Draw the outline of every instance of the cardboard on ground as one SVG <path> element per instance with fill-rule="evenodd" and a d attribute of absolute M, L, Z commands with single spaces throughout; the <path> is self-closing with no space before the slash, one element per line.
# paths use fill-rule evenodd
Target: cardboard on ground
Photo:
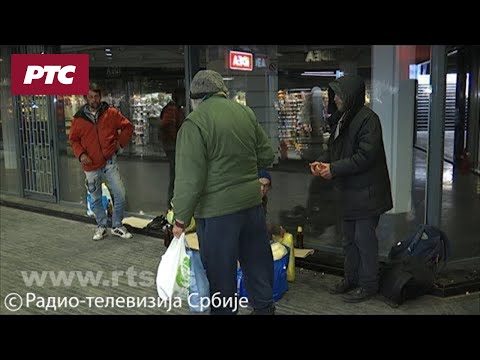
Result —
<path fill-rule="evenodd" d="M 190 233 L 185 235 L 187 243 L 190 248 L 195 250 L 199 250 L 199 246 L 197 234 L 195 233 Z M 306 257 L 311 255 L 314 253 L 314 249 L 299 249 L 295 248 L 294 253 L 295 257 L 302 258 L 306 258 Z"/>
<path fill-rule="evenodd" d="M 146 227 L 152 220 L 153 219 L 146 219 L 135 217 L 127 217 L 122 220 L 123 224 L 126 224 L 136 228 L 142 229 Z"/>

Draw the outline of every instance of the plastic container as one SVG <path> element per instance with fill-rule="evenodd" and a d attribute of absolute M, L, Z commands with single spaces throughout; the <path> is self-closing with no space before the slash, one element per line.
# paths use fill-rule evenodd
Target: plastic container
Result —
<path fill-rule="evenodd" d="M 294 239 L 293 234 L 287 232 L 287 233 L 284 234 L 283 238 L 277 235 L 273 236 L 274 240 L 281 243 L 289 248 L 289 260 L 287 270 L 287 281 L 290 282 L 294 282 L 295 280 L 295 266 L 294 243 Z"/>
<path fill-rule="evenodd" d="M 278 260 L 274 261 L 274 272 L 273 295 L 273 300 L 276 301 L 280 300 L 288 289 L 287 274 L 287 262 L 289 262 L 289 256 L 290 250 L 288 247 L 287 253 L 284 257 Z M 246 289 L 244 276 L 241 268 L 237 268 L 237 285 L 238 295 L 241 297 L 249 297 Z"/>

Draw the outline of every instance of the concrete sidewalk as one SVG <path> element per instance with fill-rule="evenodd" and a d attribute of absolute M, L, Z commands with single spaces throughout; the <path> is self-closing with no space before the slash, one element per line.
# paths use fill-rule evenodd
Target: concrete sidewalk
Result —
<path fill-rule="evenodd" d="M 155 276 L 160 259 L 165 250 L 161 239 L 139 235 L 130 240 L 124 240 L 110 235 L 102 241 L 92 242 L 94 225 L 54 217 L 7 207 L 0 207 L 0 276 L 1 314 L 191 314 L 186 303 L 179 307 L 148 307 L 150 297 L 156 297 Z M 388 306 L 379 297 L 360 304 L 346 304 L 337 296 L 330 295 L 326 289 L 340 278 L 297 268 L 297 280 L 289 285 L 289 290 L 277 304 L 277 314 L 373 314 L 480 314 L 480 293 L 468 294 L 446 298 L 427 296 L 406 303 L 395 309 Z M 57 308 L 48 307 L 48 297 L 55 298 Z M 36 280 L 44 283 L 40 286 L 32 277 L 32 271 L 36 271 L 39 276 Z M 105 302 L 112 297 L 118 299 L 114 306 Z M 128 298 L 140 301 L 131 307 Z M 68 301 L 59 306 L 58 300 L 65 297 Z M 251 309 L 241 309 L 240 314 L 248 314 Z M 62 282 L 58 277 L 62 270 L 65 277 Z M 20 297 L 24 306 L 17 311 Z"/>

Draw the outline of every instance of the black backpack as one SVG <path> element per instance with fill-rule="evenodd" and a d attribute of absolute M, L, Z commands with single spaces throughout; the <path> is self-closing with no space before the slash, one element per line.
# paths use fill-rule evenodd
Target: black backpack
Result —
<path fill-rule="evenodd" d="M 450 248 L 449 241 L 445 233 L 436 227 L 428 225 L 420 225 L 414 234 L 409 236 L 404 240 L 398 243 L 392 247 L 389 253 L 389 260 L 382 270 L 380 276 L 380 292 L 385 298 L 386 302 L 390 305 L 395 307 L 400 305 L 406 300 L 415 298 L 428 293 L 432 288 L 441 264 L 445 265 L 450 253 Z"/>
<path fill-rule="evenodd" d="M 446 235 L 442 230 L 430 225 L 419 225 L 415 233 L 392 247 L 389 254 L 389 260 L 395 260 L 402 259 L 409 256 L 417 256 L 423 259 L 428 264 L 433 265 L 437 265 L 442 262 L 445 264 L 448 259 L 450 251 L 450 246 L 449 241 Z"/>

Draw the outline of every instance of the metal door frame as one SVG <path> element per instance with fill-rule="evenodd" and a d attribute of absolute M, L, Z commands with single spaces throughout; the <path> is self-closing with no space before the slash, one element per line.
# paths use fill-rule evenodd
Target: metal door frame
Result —
<path fill-rule="evenodd" d="M 480 46 L 476 45 L 471 47 L 471 61 L 472 66 L 471 70 L 469 100 L 469 122 L 467 138 L 467 146 L 471 154 L 472 166 L 476 173 L 480 174 Z"/>
<path fill-rule="evenodd" d="M 50 148 L 50 158 L 52 178 L 52 194 L 40 193 L 30 191 L 26 189 L 26 181 L 25 162 L 23 158 L 23 148 L 24 144 L 21 135 L 20 128 L 21 117 L 19 100 L 20 96 L 14 96 L 14 107 L 15 117 L 17 120 L 17 124 L 16 128 L 18 149 L 17 157 L 20 170 L 21 184 L 20 195 L 25 198 L 54 203 L 58 203 L 59 192 L 58 189 L 59 184 L 57 144 L 58 143 L 55 120 L 56 120 L 55 111 L 55 100 L 53 96 L 46 96 L 47 110 L 47 131 L 49 132 Z"/>

